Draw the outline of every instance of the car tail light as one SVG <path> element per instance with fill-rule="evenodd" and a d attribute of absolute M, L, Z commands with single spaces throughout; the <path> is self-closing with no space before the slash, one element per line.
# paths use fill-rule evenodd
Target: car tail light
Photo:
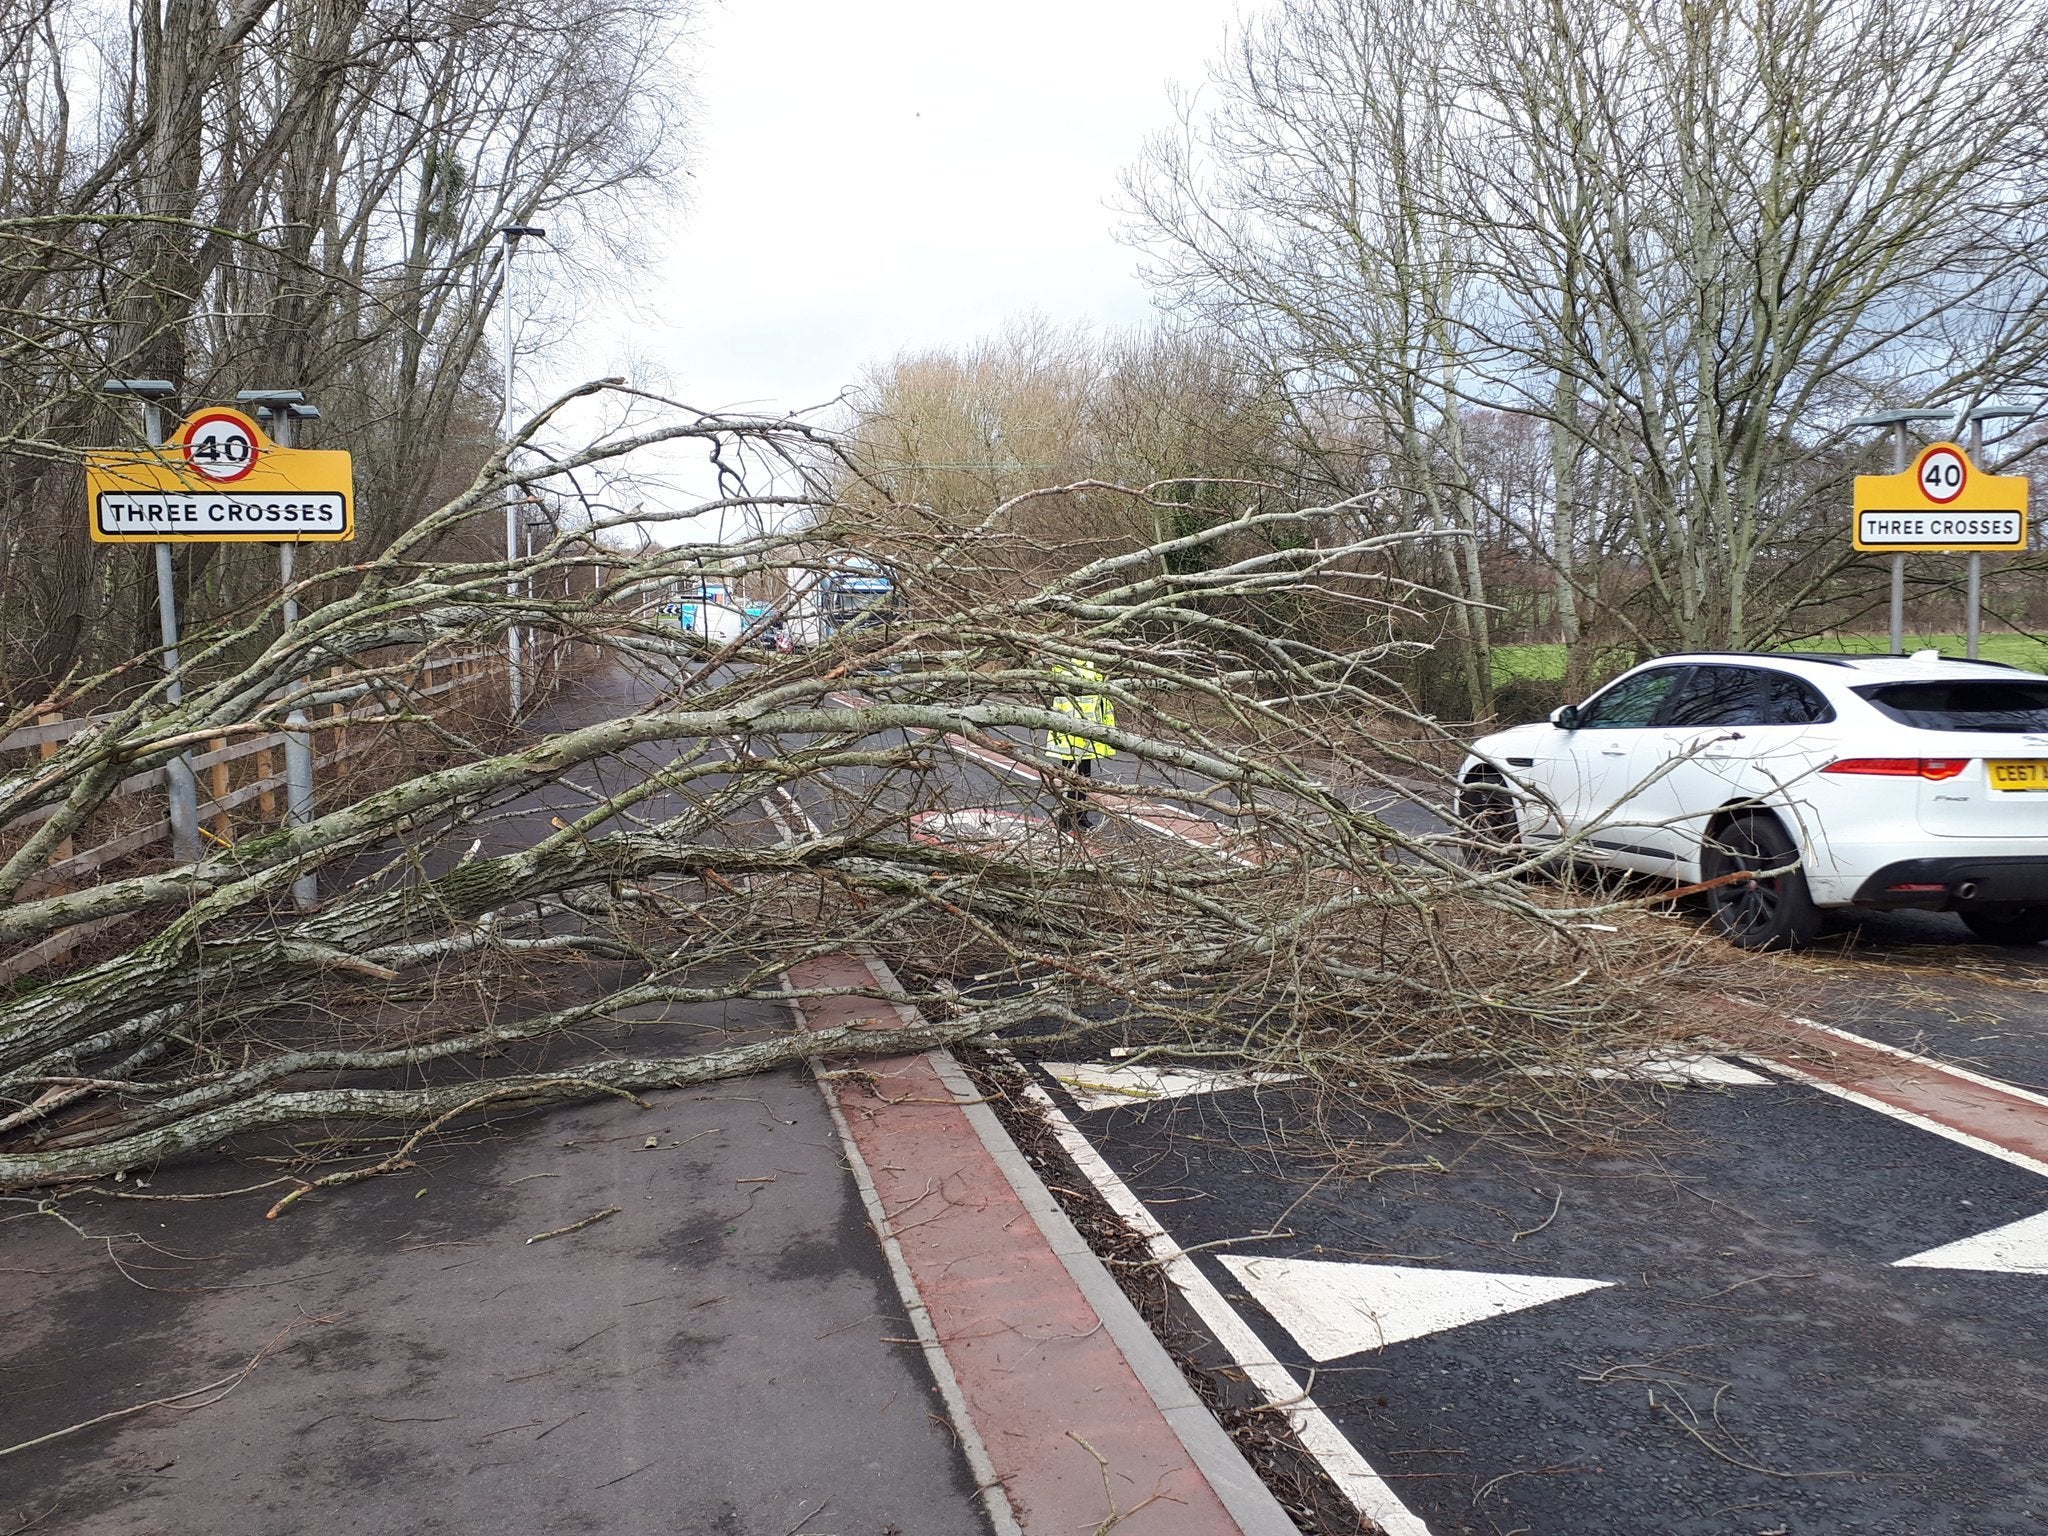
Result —
<path fill-rule="evenodd" d="M 1930 758 L 1853 758 L 1838 760 L 1822 769 L 1825 773 L 1896 777 L 1915 777 L 1933 781 L 1945 781 L 1959 776 L 1968 765 L 1969 759 Z"/>

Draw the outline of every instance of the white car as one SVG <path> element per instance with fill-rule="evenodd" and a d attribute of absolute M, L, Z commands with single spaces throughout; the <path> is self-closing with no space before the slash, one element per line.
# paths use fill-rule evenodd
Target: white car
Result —
<path fill-rule="evenodd" d="M 1630 670 L 1584 703 L 1477 741 L 1460 769 L 1460 812 L 1482 847 L 1537 858 L 1545 852 L 1690 883 L 1720 881 L 1704 893 L 1718 927 L 1743 948 L 1798 946 L 1818 933 L 1825 908 L 1954 910 L 1980 939 L 2023 945 L 2048 940 L 2048 675 L 1921 651 L 1907 657 L 1701 653 L 1665 657 Z"/>

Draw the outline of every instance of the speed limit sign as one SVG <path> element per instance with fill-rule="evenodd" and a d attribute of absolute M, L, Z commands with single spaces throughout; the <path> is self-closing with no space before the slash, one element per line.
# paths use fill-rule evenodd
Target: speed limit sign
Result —
<path fill-rule="evenodd" d="M 1946 505 L 1961 495 L 1968 481 L 1969 473 L 1967 462 L 1962 453 L 1953 448 L 1939 445 L 1924 452 L 1917 467 L 1920 488 L 1930 502 Z"/>
<path fill-rule="evenodd" d="M 190 468 L 210 481 L 225 483 L 240 480 L 255 468 L 260 455 L 260 436 L 254 422 L 240 412 L 222 408 L 198 413 L 187 421 L 176 439 Z"/>

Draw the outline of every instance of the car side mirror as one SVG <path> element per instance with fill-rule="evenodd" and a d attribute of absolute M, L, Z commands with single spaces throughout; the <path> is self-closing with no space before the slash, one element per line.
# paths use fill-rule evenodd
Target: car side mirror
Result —
<path fill-rule="evenodd" d="M 1551 723 L 1559 729 L 1570 731 L 1578 729 L 1580 725 L 1580 711 L 1576 704 L 1566 704 L 1552 711 L 1549 717 Z"/>

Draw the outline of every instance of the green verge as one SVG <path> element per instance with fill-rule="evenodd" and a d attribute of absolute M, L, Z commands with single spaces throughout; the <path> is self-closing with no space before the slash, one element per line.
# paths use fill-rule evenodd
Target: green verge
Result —
<path fill-rule="evenodd" d="M 1560 681 L 1565 674 L 1565 648 L 1556 642 L 1497 646 L 1493 653 L 1496 688 L 1515 680 Z M 1981 658 L 2048 673 L 2048 643 L 2023 635 L 1995 633 L 1982 636 Z M 1819 636 L 1781 649 L 1846 654 L 1882 654 L 1889 648 L 1887 635 L 1849 633 Z M 1904 642 L 1908 651 L 1931 648 L 1959 657 L 1965 652 L 1965 638 L 1960 632 L 1910 633 Z"/>

